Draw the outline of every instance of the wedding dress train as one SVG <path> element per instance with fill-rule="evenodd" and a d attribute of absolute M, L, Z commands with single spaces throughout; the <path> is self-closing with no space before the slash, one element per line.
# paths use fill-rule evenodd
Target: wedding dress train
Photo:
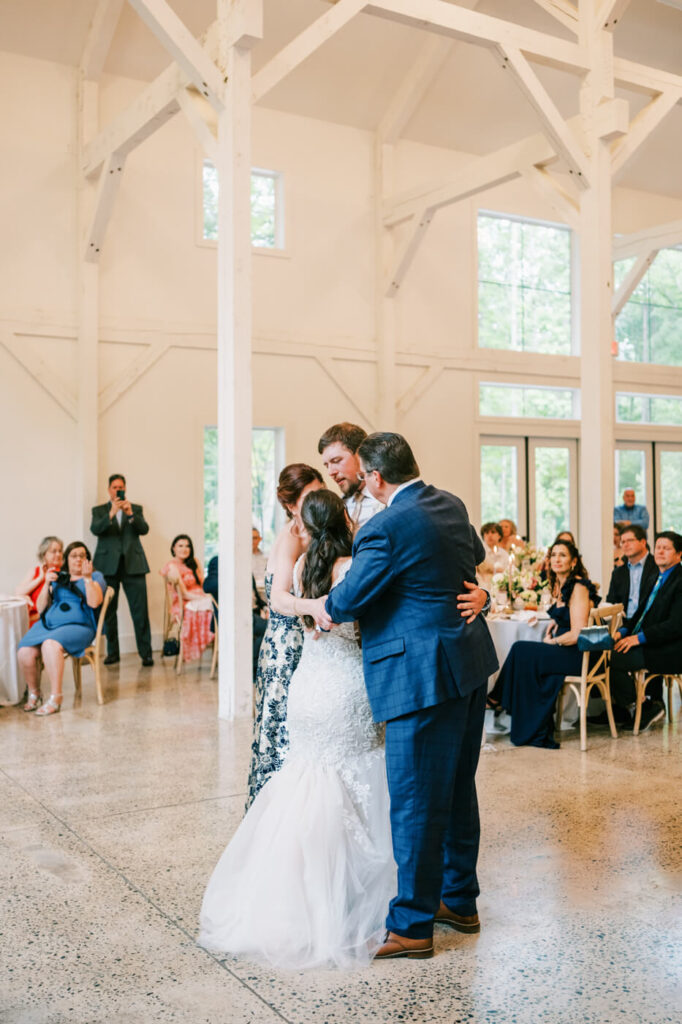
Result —
<path fill-rule="evenodd" d="M 361 656 L 352 624 L 344 624 L 321 636 L 306 632 L 301 660 L 291 680 L 288 704 L 289 753 L 281 770 L 273 775 L 257 797 L 219 861 L 208 884 L 201 911 L 199 943 L 215 951 L 239 954 L 274 966 L 297 969 L 333 964 L 340 967 L 366 965 L 382 942 L 388 904 L 395 892 L 395 866 L 392 855 L 382 729 L 373 723 L 365 689 Z"/>

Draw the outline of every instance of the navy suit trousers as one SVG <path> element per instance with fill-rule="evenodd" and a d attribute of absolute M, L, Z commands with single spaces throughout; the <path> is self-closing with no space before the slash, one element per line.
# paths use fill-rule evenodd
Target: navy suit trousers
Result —
<path fill-rule="evenodd" d="M 482 738 L 487 686 L 482 685 L 469 694 L 390 720 L 386 724 L 386 759 L 391 808 L 391 822 L 394 857 L 398 868 L 398 893 L 390 905 L 386 926 L 391 932 L 412 938 L 426 938 L 432 935 L 434 917 L 441 899 L 454 911 L 462 915 L 474 915 L 479 888 L 476 871 L 480 834 L 475 778 Z"/>

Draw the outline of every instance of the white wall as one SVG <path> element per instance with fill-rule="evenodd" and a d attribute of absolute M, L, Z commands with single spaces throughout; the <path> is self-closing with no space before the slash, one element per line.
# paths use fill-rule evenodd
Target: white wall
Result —
<path fill-rule="evenodd" d="M 107 474 L 125 472 L 130 496 L 143 504 L 151 528 L 144 547 L 153 570 L 150 582 L 153 629 L 160 629 L 162 590 L 156 570 L 168 557 L 169 541 L 176 532 L 189 531 L 202 551 L 202 427 L 215 423 L 216 248 L 197 242 L 201 153 L 180 114 L 129 157 L 101 257 L 99 389 L 110 403 L 100 416 L 99 487 L 92 504 L 105 499 Z M 54 532 L 71 541 L 75 521 L 75 425 L 76 333 L 75 75 L 68 67 L 0 53 L 0 190 L 7 243 L 0 252 L 0 474 L 13 498 L 2 506 L 10 544 L 0 567 L 0 591 L 10 591 L 32 563 L 40 536 Z M 378 384 L 374 348 L 373 139 L 367 132 L 259 108 L 254 114 L 254 164 L 284 172 L 288 246 L 284 255 L 254 254 L 254 423 L 285 428 L 287 459 L 320 463 L 315 442 L 323 429 L 342 418 L 374 426 Z M 553 213 L 526 185 L 515 183 L 439 213 L 396 301 L 398 309 L 401 393 L 417 380 L 431 357 L 447 360 L 447 367 L 402 419 L 401 428 L 412 442 L 425 477 L 458 492 L 478 519 L 478 434 L 492 430 L 476 416 L 480 375 L 551 381 L 577 378 L 577 361 L 477 350 L 475 235 L 477 206 L 550 219 Z M 402 142 L 396 152 L 395 183 L 398 190 L 447 176 L 469 159 L 466 155 Z M 615 199 L 615 230 L 627 231 L 682 216 L 682 202 L 619 189 Z M 106 78 L 100 91 L 103 124 L 139 90 L 140 83 Z M 130 363 L 160 341 L 169 347 L 145 373 L 127 386 L 125 376 Z M 661 387 L 681 374 L 640 367 L 642 381 Z M 494 431 L 520 429 L 509 422 L 495 425 Z M 52 381 L 63 402 L 48 394 Z"/>

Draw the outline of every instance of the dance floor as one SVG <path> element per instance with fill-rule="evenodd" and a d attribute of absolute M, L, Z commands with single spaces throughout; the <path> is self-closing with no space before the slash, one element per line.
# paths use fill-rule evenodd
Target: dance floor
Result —
<path fill-rule="evenodd" d="M 242 815 L 251 724 L 216 721 L 216 688 L 206 669 L 176 677 L 169 665 L 143 671 L 130 655 L 106 677 L 108 704 L 97 706 L 89 671 L 84 672 L 84 697 L 75 708 L 69 669 L 63 713 L 41 721 L 14 708 L 0 708 L 0 1020 L 5 1024 L 139 1024 L 159 1021 L 192 1024 L 340 1024 L 399 1021 L 487 1024 L 665 1024 L 680 1021 L 682 961 L 682 838 L 679 796 L 682 780 L 682 716 L 637 738 L 625 734 L 614 742 L 602 728 L 590 731 L 588 753 L 580 754 L 576 733 L 563 733 L 561 751 L 511 748 L 507 737 L 492 737 L 478 773 L 483 830 L 480 866 L 482 933 L 477 937 L 436 930 L 436 955 L 431 961 L 393 961 L 348 974 L 329 970 L 290 975 L 211 955 L 195 945 L 198 912 L 207 876 Z"/>

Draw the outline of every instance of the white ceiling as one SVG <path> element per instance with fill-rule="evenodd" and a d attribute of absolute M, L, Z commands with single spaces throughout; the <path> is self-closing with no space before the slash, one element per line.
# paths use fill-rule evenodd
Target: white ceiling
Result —
<path fill-rule="evenodd" d="M 374 129 L 424 41 L 425 33 L 363 14 L 349 24 L 262 100 L 266 106 L 338 123 Z M 508 79 L 488 50 L 457 42 L 403 135 L 411 140 L 478 154 L 489 152 L 536 131 L 539 125 L 531 108 Z M 79 62 L 96 0 L 2 0 L 0 7 L 0 48 L 74 66 Z M 682 11 L 653 0 L 632 0 L 614 34 L 616 54 L 682 75 Z M 682 198 L 682 106 L 677 106 L 628 167 L 622 184 Z M 105 68 L 108 73 L 144 80 L 153 79 L 168 63 L 167 54 L 131 8 L 125 4 Z M 295 35 L 330 8 L 324 0 L 265 0 L 265 39 L 254 49 L 254 70 L 258 69 Z M 572 35 L 531 0 L 460 0 L 460 5 L 571 39 Z M 543 66 L 537 72 L 561 111 L 568 116 L 578 111 L 578 78 Z M 195 35 L 204 31 L 215 16 L 215 0 L 170 0 L 172 6 Z M 645 100 L 642 96 L 621 92 L 635 113 Z"/>

